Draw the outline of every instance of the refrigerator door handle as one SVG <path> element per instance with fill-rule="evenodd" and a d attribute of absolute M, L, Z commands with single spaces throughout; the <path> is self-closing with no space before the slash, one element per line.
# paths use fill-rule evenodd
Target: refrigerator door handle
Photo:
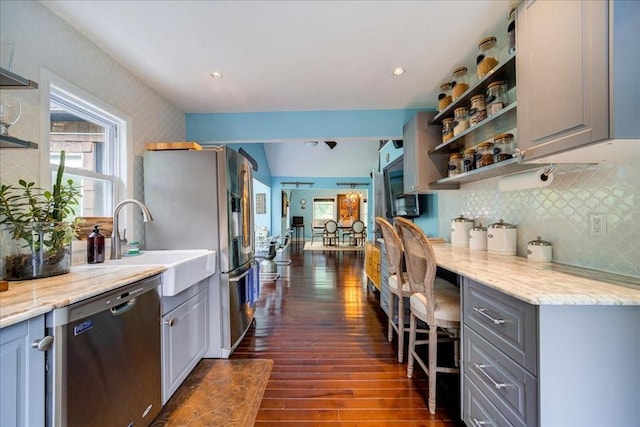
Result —
<path fill-rule="evenodd" d="M 244 272 L 238 276 L 236 277 L 231 277 L 229 278 L 229 282 L 238 282 L 248 275 L 251 271 L 251 267 Z"/>

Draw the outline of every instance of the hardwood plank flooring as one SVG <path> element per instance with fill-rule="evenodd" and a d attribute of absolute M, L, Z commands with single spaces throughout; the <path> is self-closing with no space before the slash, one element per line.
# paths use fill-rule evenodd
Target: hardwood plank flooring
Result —
<path fill-rule="evenodd" d="M 255 426 L 418 426 L 459 427 L 464 425 L 459 419 L 459 376 L 439 374 L 437 413 L 431 416 L 426 405 L 427 385 L 426 376 L 416 364 L 413 380 L 406 377 L 406 364 L 397 363 L 397 342 L 389 343 L 386 338 L 386 316 L 379 306 L 379 295 L 368 290 L 364 273 L 364 254 L 352 252 L 319 252 L 303 251 L 301 243 L 291 247 L 291 265 L 277 267 L 281 276 L 275 281 L 263 282 L 255 316 L 256 321 L 231 358 L 265 358 L 274 360 L 272 372 L 256 420 Z"/>

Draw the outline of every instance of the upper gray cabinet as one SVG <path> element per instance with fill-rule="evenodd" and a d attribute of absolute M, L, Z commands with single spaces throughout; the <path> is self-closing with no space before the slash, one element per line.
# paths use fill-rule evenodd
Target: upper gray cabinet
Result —
<path fill-rule="evenodd" d="M 441 128 L 437 126 L 429 126 L 429 122 L 435 117 L 436 112 L 419 112 L 403 126 L 403 143 L 404 151 L 403 166 L 404 192 L 408 194 L 427 193 L 442 189 L 458 189 L 460 184 L 454 183 L 445 185 L 437 184 L 437 180 L 447 175 L 448 161 L 448 153 L 442 153 L 428 154 L 441 143 Z"/>
<path fill-rule="evenodd" d="M 550 162 L 571 163 L 619 160 L 640 154 L 640 110 L 638 76 L 640 72 L 640 59 L 636 44 L 640 37 L 640 2 L 628 1 L 559 1 L 527 0 L 519 6 L 517 25 L 517 44 L 518 118 L 519 146 L 525 162 Z"/>

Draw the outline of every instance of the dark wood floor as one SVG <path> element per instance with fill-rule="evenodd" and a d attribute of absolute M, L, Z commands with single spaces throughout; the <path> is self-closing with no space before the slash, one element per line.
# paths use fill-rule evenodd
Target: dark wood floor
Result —
<path fill-rule="evenodd" d="M 344 426 L 464 426 L 459 420 L 459 392 L 457 376 L 442 374 L 443 380 L 438 387 L 438 409 L 435 415 L 429 414 L 426 403 L 427 381 L 421 369 L 416 367 L 413 380 L 406 377 L 406 364 L 397 363 L 396 341 L 389 343 L 386 339 L 386 318 L 379 306 L 379 295 L 367 291 L 366 278 L 363 270 L 364 254 L 355 252 L 319 252 L 303 251 L 301 245 L 292 247 L 290 267 L 277 267 L 282 276 L 275 281 L 263 283 L 256 313 L 256 321 L 231 358 L 265 358 L 274 360 L 274 365 L 256 421 L 256 426 L 321 426 L 330 424 Z"/>

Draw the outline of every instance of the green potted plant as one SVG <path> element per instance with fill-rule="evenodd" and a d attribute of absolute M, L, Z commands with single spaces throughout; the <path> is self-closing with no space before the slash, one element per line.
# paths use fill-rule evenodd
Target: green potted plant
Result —
<path fill-rule="evenodd" d="M 68 273 L 71 266 L 71 242 L 76 232 L 77 220 L 70 220 L 75 214 L 73 207 L 77 204 L 81 194 L 79 188 L 75 187 L 71 179 L 63 183 L 65 152 L 62 151 L 54 185 L 52 191 L 36 187 L 34 183 L 20 179 L 17 185 L 0 185 L 0 260 L 2 275 L 5 280 L 22 280 L 46 277 Z"/>

